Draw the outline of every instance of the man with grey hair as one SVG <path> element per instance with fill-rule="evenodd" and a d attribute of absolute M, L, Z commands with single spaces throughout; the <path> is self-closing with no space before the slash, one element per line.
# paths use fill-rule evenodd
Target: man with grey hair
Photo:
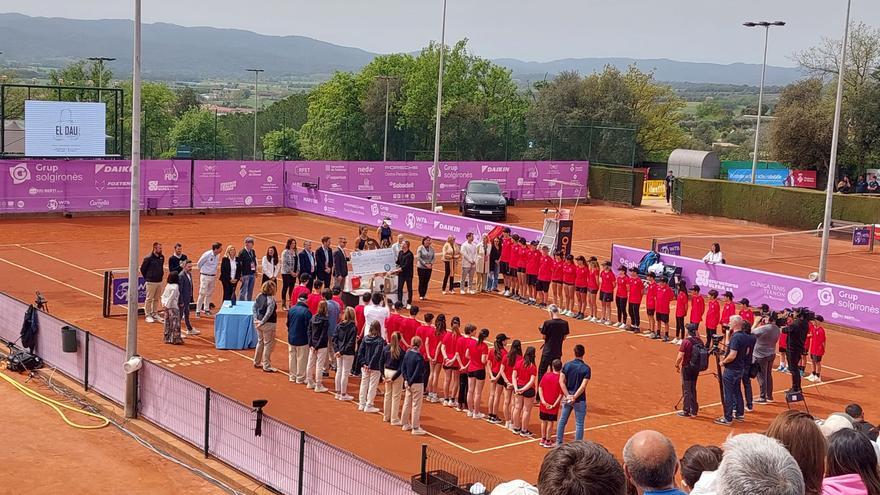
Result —
<path fill-rule="evenodd" d="M 669 438 L 659 432 L 651 430 L 643 430 L 633 435 L 627 442 L 623 450 L 624 472 L 627 479 L 645 495 L 686 495 L 675 486 L 675 476 L 679 466 L 674 446 Z"/>
<path fill-rule="evenodd" d="M 257 270 L 257 256 L 254 250 L 254 238 L 249 236 L 244 239 L 244 247 L 240 252 L 237 260 L 240 264 L 241 268 L 241 273 L 239 279 L 241 283 L 239 296 L 239 300 L 244 301 L 249 301 L 253 300 L 253 293 L 255 277 Z"/>
<path fill-rule="evenodd" d="M 539 363 L 538 372 L 538 384 L 546 372 L 553 360 L 562 358 L 563 343 L 570 331 L 568 322 L 560 317 L 558 305 L 552 304 L 547 309 L 551 319 L 546 320 L 539 329 L 544 341 L 542 355 Z"/>
<path fill-rule="evenodd" d="M 716 419 L 715 423 L 723 425 L 729 425 L 735 420 L 744 421 L 744 402 L 742 386 L 743 373 L 747 373 L 751 363 L 747 362 L 752 353 L 750 348 L 754 345 L 749 336 L 742 332 L 744 320 L 738 315 L 730 316 L 730 328 L 731 334 L 727 348 L 727 353 L 721 363 L 724 368 L 722 375 L 723 389 L 723 406 L 724 416 Z"/>
<path fill-rule="evenodd" d="M 802 473 L 796 461 L 786 448 L 778 441 L 758 433 L 749 433 L 735 436 L 727 440 L 724 445 L 724 455 L 717 472 L 716 489 L 717 495 L 802 495 L 806 492 Z"/>

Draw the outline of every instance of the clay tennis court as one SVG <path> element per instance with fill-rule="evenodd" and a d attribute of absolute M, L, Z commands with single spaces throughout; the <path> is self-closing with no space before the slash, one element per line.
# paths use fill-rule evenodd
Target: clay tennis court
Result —
<path fill-rule="evenodd" d="M 407 478 L 419 470 L 419 447 L 423 443 L 507 479 L 520 477 L 534 482 L 545 450 L 538 446 L 538 439 L 523 439 L 498 426 L 476 420 L 434 403 L 423 407 L 423 426 L 430 435 L 418 438 L 382 423 L 381 416 L 357 412 L 355 404 L 335 401 L 331 394 L 319 394 L 289 383 L 285 373 L 269 374 L 252 369 L 250 351 L 218 351 L 213 348 L 213 319 L 193 319 L 202 336 L 188 339 L 183 347 L 162 344 L 162 325 L 139 322 L 139 352 L 149 359 L 245 403 L 260 397 L 270 400 L 265 412 Z M 603 443 L 618 456 L 628 436 L 641 429 L 657 429 L 669 435 L 681 451 L 692 443 L 720 444 L 730 432 L 761 431 L 786 405 L 782 402 L 760 407 L 731 429 L 711 423 L 721 413 L 718 383 L 711 374 L 699 380 L 700 418 L 687 420 L 673 416 L 681 393 L 679 378 L 673 367 L 677 347 L 627 334 L 611 327 L 571 320 L 572 333 L 565 346 L 567 360 L 575 343 L 585 344 L 594 376 L 588 388 L 587 438 Z M 125 318 L 101 318 L 101 293 L 103 270 L 127 266 L 128 216 L 60 218 L 24 218 L 0 220 L 0 290 L 23 300 L 32 300 L 35 288 L 42 291 L 55 315 L 118 344 L 124 344 Z M 316 240 L 324 235 L 356 237 L 357 226 L 329 218 L 289 211 L 282 212 L 141 217 L 141 253 L 147 253 L 154 239 L 163 243 L 168 253 L 175 242 L 181 242 L 190 258 L 197 257 L 215 241 L 240 246 L 246 234 L 257 238 L 256 250 L 261 256 L 270 243 L 282 248 L 287 237 Z M 732 221 L 669 215 L 644 210 L 592 205 L 576 209 L 574 252 L 607 259 L 613 242 L 643 248 L 650 246 L 651 238 L 666 236 L 752 234 L 779 232 L 769 228 Z M 870 418 L 880 412 L 880 401 L 870 385 L 879 378 L 874 366 L 880 343 L 873 338 L 830 330 L 823 385 L 805 384 L 808 408 L 817 418 L 842 409 L 850 401 L 860 401 Z M 494 295 L 467 296 L 439 294 L 442 271 L 435 270 L 427 301 L 420 304 L 423 312 L 444 313 L 523 341 L 525 345 L 541 346 L 538 328 L 547 313 Z M 801 276 L 815 270 L 816 258 L 792 242 L 787 257 L 774 259 L 751 249 L 752 241 L 722 242 L 728 263 Z M 852 253 L 839 241 L 832 241 L 834 254 L 829 263 L 829 281 L 877 290 L 880 286 L 863 268 L 877 260 L 875 255 Z M 514 207 L 508 221 L 539 230 L 543 216 L 539 205 Z M 286 332 L 281 313 L 273 365 L 287 372 Z M 788 375 L 776 374 L 776 392 L 790 388 Z M 698 253 L 685 250 L 684 255 L 701 257 L 712 241 L 708 239 Z M 355 394 L 359 380 L 353 379 L 348 393 Z M 538 428 L 536 412 L 531 430 Z"/>

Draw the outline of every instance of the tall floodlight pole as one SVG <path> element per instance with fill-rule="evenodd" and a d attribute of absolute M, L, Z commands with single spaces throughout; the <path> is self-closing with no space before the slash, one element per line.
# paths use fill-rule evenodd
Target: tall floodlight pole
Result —
<path fill-rule="evenodd" d="M 138 275 L 139 221 L 139 173 L 141 153 L 141 0 L 134 0 L 134 38 L 132 83 L 131 168 L 129 250 L 129 261 L 128 265 L 129 287 L 127 299 L 126 361 L 137 355 L 138 297 L 139 292 Z M 126 418 L 135 418 L 137 414 L 137 385 L 138 371 L 126 374 L 124 414 Z"/>
<path fill-rule="evenodd" d="M 393 76 L 382 75 L 375 78 L 384 81 L 386 86 L 385 110 L 384 131 L 383 160 L 383 162 L 387 160 L 388 133 L 389 129 L 389 120 L 390 98 L 390 81 L 397 78 Z"/>
<path fill-rule="evenodd" d="M 742 24 L 747 27 L 765 27 L 765 36 L 762 68 L 757 115 L 757 122 L 756 127 L 754 149 L 751 179 L 752 184 L 756 183 L 758 154 L 761 121 L 764 87 L 766 70 L 767 52 L 769 36 L 769 28 L 775 26 L 781 27 L 787 23 L 780 21 L 770 22 L 766 21 L 758 22 L 746 22 Z"/>
<path fill-rule="evenodd" d="M 842 105 L 843 81 L 845 72 L 851 1 L 848 0 L 847 5 L 845 27 L 838 70 L 838 75 L 836 101 L 834 116 L 831 150 L 827 180 L 824 217 L 822 227 L 823 229 L 818 274 L 818 281 L 826 282 L 827 261 L 832 212 L 833 192 L 835 182 L 840 120 Z"/>
<path fill-rule="evenodd" d="M 102 102 L 101 95 L 101 89 L 103 82 L 103 78 L 104 62 L 116 61 L 116 58 L 108 57 L 88 57 L 88 60 L 92 61 L 97 63 L 99 69 L 98 72 L 98 81 L 96 81 L 98 89 L 98 102 Z"/>
<path fill-rule="evenodd" d="M 439 175 L 440 132 L 443 82 L 445 47 L 445 34 L 446 14 L 447 0 L 443 0 L 442 26 L 441 30 L 440 51 L 438 78 L 437 103 L 436 108 L 435 131 L 434 154 L 432 172 L 432 181 L 431 210 L 435 212 L 437 204 L 437 182 Z"/>
<path fill-rule="evenodd" d="M 257 125 L 258 103 L 258 83 L 259 73 L 263 72 L 263 69 L 246 69 L 246 71 L 253 72 L 255 77 L 254 102 L 254 120 L 253 143 L 253 160 L 256 161 L 257 157 Z"/>

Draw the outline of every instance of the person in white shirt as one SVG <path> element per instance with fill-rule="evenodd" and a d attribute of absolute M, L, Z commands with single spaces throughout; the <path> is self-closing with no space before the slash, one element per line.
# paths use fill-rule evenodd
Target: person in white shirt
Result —
<path fill-rule="evenodd" d="M 275 281 L 280 272 L 281 268 L 276 248 L 273 246 L 269 246 L 266 254 L 262 259 L 262 284 L 264 284 L 268 281 Z"/>
<path fill-rule="evenodd" d="M 474 242 L 474 234 L 469 231 L 466 235 L 466 242 L 463 243 L 460 248 L 462 270 L 461 281 L 462 279 L 461 294 L 465 294 L 465 288 L 466 286 L 469 294 L 476 294 L 473 284 L 473 280 L 476 266 L 477 250 L 477 246 Z"/>
<path fill-rule="evenodd" d="M 702 259 L 702 261 L 712 264 L 719 264 L 724 263 L 724 259 L 719 243 L 714 243 L 711 249 Z"/>
<path fill-rule="evenodd" d="M 390 246 L 391 247 L 395 260 L 397 260 L 399 252 L 400 252 L 404 238 L 403 234 L 398 234 L 396 238 L 396 242 Z"/>
<path fill-rule="evenodd" d="M 481 243 L 477 245 L 475 263 L 477 279 L 476 285 L 477 287 L 477 292 L 484 292 L 487 288 L 487 275 L 489 271 L 489 259 L 492 247 L 490 243 L 487 235 L 483 235 Z"/>
<path fill-rule="evenodd" d="M 382 339 L 387 341 L 385 325 L 385 320 L 389 317 L 390 313 L 388 307 L 384 304 L 383 295 L 379 293 L 373 293 L 371 304 L 366 305 L 364 308 L 364 312 L 365 326 L 363 331 L 365 336 L 366 335 L 373 321 L 378 321 L 381 329 L 380 332 Z"/>
<path fill-rule="evenodd" d="M 203 253 L 199 259 L 197 265 L 199 272 L 199 292 L 196 304 L 196 317 L 200 317 L 203 312 L 206 316 L 211 316 L 210 306 L 211 300 L 214 290 L 220 261 L 221 243 L 217 242 L 212 244 L 212 249 Z"/>

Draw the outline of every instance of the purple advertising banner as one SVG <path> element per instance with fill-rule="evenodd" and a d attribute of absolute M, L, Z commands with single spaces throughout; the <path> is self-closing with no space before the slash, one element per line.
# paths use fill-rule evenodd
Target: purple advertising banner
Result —
<path fill-rule="evenodd" d="M 283 206 L 283 163 L 266 161 L 195 161 L 193 187 L 193 208 L 264 207 Z"/>
<path fill-rule="evenodd" d="M 113 278 L 112 285 L 112 289 L 113 305 L 126 305 L 128 300 L 129 278 L 125 277 L 121 277 L 117 278 Z M 146 296 L 146 288 L 145 279 L 142 277 L 138 277 L 138 303 L 144 303 Z"/>
<path fill-rule="evenodd" d="M 431 201 L 433 166 L 432 162 L 398 162 L 295 161 L 283 163 L 287 183 L 319 182 L 321 190 L 348 194 L 394 203 L 422 203 Z M 557 199 L 561 191 L 563 198 L 585 197 L 589 166 L 587 161 L 575 161 L 571 162 L 553 161 L 549 162 L 443 162 L 439 163 L 438 197 L 440 202 L 458 202 L 461 191 L 471 179 L 495 180 L 511 198 L 526 200 Z M 547 181 L 554 180 L 580 184 L 580 186 L 560 186 Z"/>
<path fill-rule="evenodd" d="M 286 196 L 285 206 L 298 210 L 370 226 L 378 226 L 385 218 L 389 219 L 393 229 L 419 236 L 430 236 L 436 239 L 443 239 L 450 235 L 454 236 L 459 243 L 464 242 L 467 233 L 472 232 L 478 238 L 502 224 L 441 213 L 435 213 L 415 208 L 325 191 L 304 188 L 297 186 L 288 186 Z M 542 231 L 511 226 L 511 232 L 519 234 L 529 240 L 540 240 Z"/>
<path fill-rule="evenodd" d="M 709 264 L 697 259 L 661 254 L 663 264 L 681 267 L 683 278 L 688 285 L 695 284 L 705 290 L 714 289 L 720 292 L 731 291 L 737 300 L 744 297 L 749 299 L 752 306 L 767 304 L 774 309 L 790 307 L 807 307 L 824 317 L 825 321 L 844 326 L 862 329 L 874 333 L 880 333 L 880 293 L 867 290 L 808 280 L 730 265 Z M 612 257 L 614 265 L 636 266 L 647 251 L 613 244 Z"/>
<path fill-rule="evenodd" d="M 83 160 L 47 160 L 43 161 L 27 160 L 15 161 L 5 160 L 0 162 L 0 213 L 74 211 L 128 210 L 130 199 L 130 162 L 118 160 L 105 161 Z M 190 162 L 169 160 L 157 161 L 142 161 L 141 186 L 141 207 L 149 197 L 157 199 L 159 208 L 190 207 Z"/>

